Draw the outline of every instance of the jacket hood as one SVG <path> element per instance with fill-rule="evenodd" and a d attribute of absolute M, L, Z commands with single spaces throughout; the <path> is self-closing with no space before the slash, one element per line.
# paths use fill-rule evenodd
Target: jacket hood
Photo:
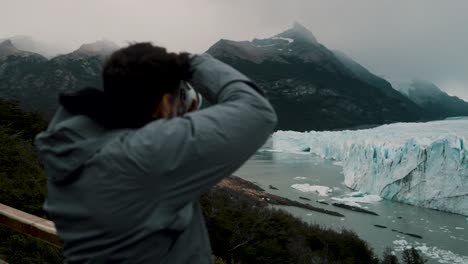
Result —
<path fill-rule="evenodd" d="M 48 179 L 54 182 L 59 182 L 67 180 L 73 172 L 81 168 L 104 144 L 108 138 L 109 131 L 91 119 L 83 115 L 72 115 L 60 107 L 46 130 L 38 134 L 35 139 L 35 144 L 39 152 L 40 158 L 44 166 Z"/>

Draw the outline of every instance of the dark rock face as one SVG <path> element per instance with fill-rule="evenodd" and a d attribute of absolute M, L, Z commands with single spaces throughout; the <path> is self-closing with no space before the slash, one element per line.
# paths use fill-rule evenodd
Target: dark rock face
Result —
<path fill-rule="evenodd" d="M 388 227 L 381 225 L 375 224 L 374 226 L 380 228 L 385 229 Z"/>
<path fill-rule="evenodd" d="M 398 230 L 392 229 L 391 230 L 391 231 L 401 234 L 410 236 L 411 237 L 417 238 L 419 239 L 423 239 L 423 237 L 419 235 L 411 233 L 403 232 Z"/>
<path fill-rule="evenodd" d="M 349 205 L 341 203 L 332 203 L 333 206 L 339 207 L 344 209 L 351 210 L 357 212 L 373 215 L 378 216 L 378 214 L 374 212 L 361 208 L 354 206 Z"/>
<path fill-rule="evenodd" d="M 212 46 L 207 52 L 238 69 L 256 81 L 266 92 L 277 112 L 279 119 L 278 129 L 302 131 L 311 130 L 327 130 L 353 127 L 365 125 L 389 123 L 397 121 L 414 121 L 419 119 L 418 106 L 394 90 L 388 82 L 374 75 L 374 79 L 368 81 L 354 71 L 352 67 L 346 65 L 331 51 L 317 41 L 311 32 L 300 25 L 296 24 L 293 28 L 268 39 L 255 39 L 251 41 L 238 41 L 221 40 Z"/>

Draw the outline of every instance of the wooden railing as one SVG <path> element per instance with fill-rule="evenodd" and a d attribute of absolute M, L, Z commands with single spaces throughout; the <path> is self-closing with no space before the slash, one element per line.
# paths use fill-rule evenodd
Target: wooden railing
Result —
<path fill-rule="evenodd" d="M 0 204 L 0 225 L 3 225 L 11 229 L 22 233 L 43 241 L 44 241 L 57 247 L 62 247 L 62 243 L 58 237 L 53 222 L 47 220 L 24 212 L 8 206 Z"/>

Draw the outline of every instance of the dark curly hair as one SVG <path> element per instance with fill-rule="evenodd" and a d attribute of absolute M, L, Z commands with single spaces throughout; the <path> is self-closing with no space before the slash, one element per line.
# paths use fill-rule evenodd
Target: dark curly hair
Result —
<path fill-rule="evenodd" d="M 61 94 L 59 98 L 60 104 L 68 111 L 73 114 L 82 114 L 88 116 L 108 128 L 139 128 L 153 120 L 152 115 L 158 104 L 164 94 L 173 94 L 175 98 L 178 93 L 180 80 L 187 80 L 191 77 L 190 68 L 190 59 L 188 53 L 168 53 L 165 48 L 157 47 L 149 43 L 137 43 L 116 51 L 109 58 L 104 65 L 102 74 L 103 82 L 103 91 L 93 88 L 86 88 L 73 93 Z"/>

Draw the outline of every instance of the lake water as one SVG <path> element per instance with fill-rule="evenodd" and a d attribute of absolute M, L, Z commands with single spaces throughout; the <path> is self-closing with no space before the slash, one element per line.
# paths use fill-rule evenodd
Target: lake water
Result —
<path fill-rule="evenodd" d="M 245 179 L 256 183 L 268 192 L 316 206 L 342 213 L 344 218 L 336 217 L 292 207 L 282 207 L 282 208 L 308 222 L 337 230 L 345 228 L 356 232 L 358 236 L 367 241 L 376 253 L 380 255 L 386 247 L 390 247 L 397 252 L 401 251 L 404 247 L 413 246 L 421 250 L 430 263 L 468 263 L 468 217 L 422 208 L 385 200 L 372 203 L 360 203 L 361 206 L 379 214 L 379 216 L 364 214 L 332 206 L 332 197 L 340 197 L 348 195 L 353 192 L 343 184 L 344 179 L 341 166 L 332 162 L 310 154 L 297 154 L 262 152 L 258 152 L 234 174 Z M 329 186 L 333 191 L 325 196 L 321 196 L 315 192 L 302 192 L 291 187 L 294 184 L 304 184 Z M 391 229 L 422 236 L 422 239 L 416 238 L 392 231 Z M 319 204 L 316 200 L 324 200 L 331 205 Z M 299 199 L 299 196 L 310 198 L 310 202 Z M 279 190 L 270 189 L 268 185 L 272 185 Z M 386 226 L 385 230 L 374 225 Z"/>

